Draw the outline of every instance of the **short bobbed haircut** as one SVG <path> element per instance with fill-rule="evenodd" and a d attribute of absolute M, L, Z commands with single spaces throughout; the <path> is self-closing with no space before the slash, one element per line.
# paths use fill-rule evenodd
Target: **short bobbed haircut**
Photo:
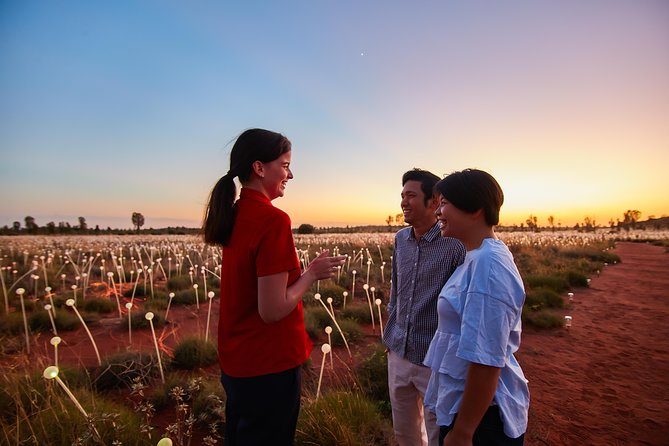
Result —
<path fill-rule="evenodd" d="M 504 200 L 504 194 L 498 182 L 487 172 L 475 169 L 467 169 L 449 174 L 435 185 L 435 191 L 459 209 L 468 213 L 474 213 L 483 208 L 486 223 L 491 226 L 499 225 L 499 213 Z"/>

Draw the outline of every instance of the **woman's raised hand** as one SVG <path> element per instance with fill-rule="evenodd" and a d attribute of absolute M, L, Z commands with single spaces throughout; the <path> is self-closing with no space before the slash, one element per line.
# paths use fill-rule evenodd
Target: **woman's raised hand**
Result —
<path fill-rule="evenodd" d="M 311 274 L 315 280 L 324 280 L 333 276 L 333 274 L 337 272 L 337 267 L 344 264 L 346 256 L 329 256 L 329 250 L 324 250 L 310 263 L 305 272 Z"/>

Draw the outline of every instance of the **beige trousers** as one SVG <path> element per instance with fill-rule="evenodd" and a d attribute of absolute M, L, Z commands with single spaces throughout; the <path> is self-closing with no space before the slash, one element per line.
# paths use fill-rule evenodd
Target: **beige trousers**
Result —
<path fill-rule="evenodd" d="M 400 446 L 438 446 L 439 432 L 435 414 L 428 411 L 424 411 L 423 400 L 432 370 L 427 367 L 416 365 L 390 351 L 388 355 L 388 377 L 389 391 L 392 408 L 393 425 L 395 436 Z"/>

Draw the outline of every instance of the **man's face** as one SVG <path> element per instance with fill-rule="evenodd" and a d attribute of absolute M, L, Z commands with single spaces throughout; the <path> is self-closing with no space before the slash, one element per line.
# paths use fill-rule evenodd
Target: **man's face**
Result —
<path fill-rule="evenodd" d="M 434 223 L 435 219 L 434 212 L 436 208 L 436 201 L 432 198 L 428 201 L 428 205 L 425 204 L 425 196 L 422 190 L 420 181 L 410 180 L 404 184 L 401 194 L 401 207 L 404 217 L 405 222 L 411 225 L 421 224 Z"/>

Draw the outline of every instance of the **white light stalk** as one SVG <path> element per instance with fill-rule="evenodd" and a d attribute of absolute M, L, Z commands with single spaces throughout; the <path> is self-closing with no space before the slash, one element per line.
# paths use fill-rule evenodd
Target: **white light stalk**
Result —
<path fill-rule="evenodd" d="M 28 326 L 23 296 L 26 290 L 22 288 L 18 288 L 15 293 L 19 296 L 23 319 L 24 325 L 27 353 L 30 354 L 30 344 Z"/>
<path fill-rule="evenodd" d="M 331 335 L 332 333 L 332 327 L 328 326 L 326 326 L 325 328 L 325 332 L 327 335 L 328 339 L 328 343 L 331 347 L 332 345 Z M 331 353 L 330 355 L 331 369 L 334 370 L 333 356 Z"/>
<path fill-rule="evenodd" d="M 213 298 L 214 298 L 215 294 L 212 290 L 207 295 L 209 299 L 209 304 L 207 318 L 206 328 L 205 337 L 205 341 L 208 341 L 210 322 L 211 311 Z"/>
<path fill-rule="evenodd" d="M 193 289 L 195 290 L 195 294 L 196 308 L 199 312 L 199 301 L 198 284 L 193 284 Z"/>
<path fill-rule="evenodd" d="M 96 344 L 92 335 L 83 318 L 76 308 L 74 299 L 69 299 L 66 301 L 66 305 L 72 308 L 82 324 L 90 339 L 95 351 L 98 361 L 98 362 L 101 367 L 102 363 L 101 358 Z"/>
<path fill-rule="evenodd" d="M 164 316 L 166 323 L 168 319 L 168 315 L 170 307 L 172 300 L 175 296 L 175 294 L 174 292 L 170 292 L 168 296 L 169 297 L 168 304 L 166 309 L 165 318 Z"/>
<path fill-rule="evenodd" d="M 378 310 L 378 313 L 380 328 L 381 339 L 383 340 L 383 326 L 381 310 L 381 303 L 382 303 L 381 299 L 376 299 L 375 302 L 376 305 Z"/>
<path fill-rule="evenodd" d="M 55 379 L 57 383 L 58 383 L 78 409 L 84 416 L 89 423 L 91 423 L 93 430 L 100 441 L 102 442 L 102 439 L 99 433 L 93 424 L 89 416 L 85 410 L 79 402 L 74 395 L 66 385 L 58 376 L 59 372 L 59 368 L 56 366 L 50 366 L 45 369 L 43 373 L 43 377 L 48 380 Z"/>
<path fill-rule="evenodd" d="M 331 352 L 331 348 L 329 344 L 323 344 L 321 348 L 321 350 L 323 354 L 320 373 L 318 382 L 316 400 L 318 400 L 320 393 L 320 391 L 322 380 L 324 370 L 324 366 L 327 354 Z"/>
<path fill-rule="evenodd" d="M 129 340 L 129 344 L 132 345 L 132 332 L 131 328 L 132 322 L 131 312 L 133 305 L 133 304 L 129 302 L 125 304 L 126 310 L 127 308 L 128 320 L 128 328 Z"/>
<path fill-rule="evenodd" d="M 363 284 L 363 288 L 365 291 L 369 307 L 372 324 L 372 328 L 374 331 L 375 327 L 375 319 L 372 304 L 371 298 L 369 292 L 369 288 L 370 288 L 368 284 Z"/>
<path fill-rule="evenodd" d="M 145 317 L 149 322 L 156 351 L 162 383 L 165 384 L 165 379 L 163 370 L 162 365 L 160 350 L 158 344 L 153 323 L 154 314 L 151 312 L 146 312 Z"/>
<path fill-rule="evenodd" d="M 321 296 L 318 292 L 314 296 L 314 297 L 317 301 L 321 303 L 332 320 L 336 327 L 340 333 L 344 342 L 350 357 L 352 358 L 352 354 L 345 336 L 334 316 L 330 311 L 324 302 L 322 301 Z"/>
<path fill-rule="evenodd" d="M 47 305 L 44 305 L 44 309 L 47 311 L 52 327 L 53 334 L 56 335 L 58 334 L 57 331 L 54 319 L 51 311 L 53 307 L 49 304 L 45 304 Z"/>
<path fill-rule="evenodd" d="M 59 360 L 58 353 L 58 346 L 61 342 L 61 338 L 57 336 L 55 336 L 51 338 L 50 343 L 54 348 L 54 364 L 55 364 L 57 368 L 59 363 L 58 358 Z"/>

